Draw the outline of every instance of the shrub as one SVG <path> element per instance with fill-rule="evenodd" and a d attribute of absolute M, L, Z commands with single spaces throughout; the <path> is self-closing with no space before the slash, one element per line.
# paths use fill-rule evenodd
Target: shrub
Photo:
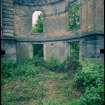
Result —
<path fill-rule="evenodd" d="M 104 97 L 101 97 L 104 96 L 104 93 L 100 93 L 102 94 L 102 96 L 100 95 L 96 88 L 94 87 L 92 87 L 88 88 L 90 87 L 86 88 L 86 90 L 84 94 L 82 95 L 80 99 L 81 105 L 104 105 Z"/>
<path fill-rule="evenodd" d="M 83 61 L 82 64 L 82 70 L 79 70 L 75 77 L 75 85 L 82 93 L 80 100 L 81 101 L 81 105 L 102 105 L 104 102 L 104 93 L 103 95 L 104 91 L 104 68 L 103 64 L 102 64 L 99 62 L 95 60 L 88 61 L 87 59 L 87 61 Z"/>
<path fill-rule="evenodd" d="M 78 88 L 86 90 L 85 89 L 86 87 L 91 86 L 95 86 L 95 88 L 98 84 L 99 83 L 101 82 L 102 84 L 104 80 L 103 81 L 104 73 L 104 69 L 103 64 L 102 64 L 97 61 L 98 62 L 95 61 L 91 62 L 93 61 L 88 62 L 90 61 L 85 61 L 83 62 L 82 63 L 82 70 L 79 70 L 75 77 L 76 77 L 75 80 L 75 82 Z"/>
<path fill-rule="evenodd" d="M 15 62 L 12 60 L 6 59 L 2 59 L 1 62 L 1 76 L 5 78 L 8 78 L 12 76 L 14 74 L 11 72 L 14 72 L 14 69 L 17 67 L 16 62 Z"/>
<path fill-rule="evenodd" d="M 73 71 L 78 69 L 78 68 L 82 66 L 80 64 L 78 60 L 79 59 L 76 59 L 72 57 L 68 57 L 67 60 L 64 61 L 64 70 L 66 71 L 70 70 L 68 71 Z"/>
<path fill-rule="evenodd" d="M 41 56 L 40 58 L 36 56 L 34 58 L 34 63 L 33 64 L 37 66 L 44 66 L 45 64 L 45 62 L 43 58 Z"/>
<path fill-rule="evenodd" d="M 39 73 L 41 72 L 41 67 L 39 66 L 35 66 L 35 61 L 33 60 L 26 60 L 20 64 L 17 64 L 11 60 L 4 60 L 6 61 L 2 60 L 1 67 L 1 76 L 4 78 L 14 78 L 18 76 L 34 76 Z"/>
<path fill-rule="evenodd" d="M 51 58 L 46 62 L 45 66 L 49 69 L 53 71 L 62 71 L 64 68 L 63 62 L 62 64 L 58 59 L 51 57 L 53 58 Z"/>

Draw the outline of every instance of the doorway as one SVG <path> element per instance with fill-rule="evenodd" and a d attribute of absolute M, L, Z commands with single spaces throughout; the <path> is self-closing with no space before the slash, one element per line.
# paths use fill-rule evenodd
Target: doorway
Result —
<path fill-rule="evenodd" d="M 34 57 L 43 58 L 43 44 L 34 44 L 32 45 L 33 49 L 33 55 Z"/>

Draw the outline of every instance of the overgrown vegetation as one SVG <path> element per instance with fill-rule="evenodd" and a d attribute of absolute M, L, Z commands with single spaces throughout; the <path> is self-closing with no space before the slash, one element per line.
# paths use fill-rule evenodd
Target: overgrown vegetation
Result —
<path fill-rule="evenodd" d="M 80 8 L 80 4 L 77 0 L 76 2 L 71 3 L 69 7 L 68 15 L 69 17 L 69 23 L 68 21 L 69 25 L 67 26 L 69 26 L 69 30 L 75 30 L 79 29 L 80 25 L 80 13 L 79 15 Z"/>
<path fill-rule="evenodd" d="M 24 105 L 103 105 L 104 101 L 104 81 L 103 79 L 104 75 L 103 64 L 102 64 L 96 60 L 94 61 L 86 61 L 86 60 L 81 62 L 81 66 L 78 60 L 71 58 L 62 63 L 55 59 L 54 58 L 47 61 L 48 62 L 43 61 L 43 59 L 35 57 L 35 59 L 31 60 L 26 60 L 22 63 L 21 64 L 17 64 L 11 60 L 2 60 L 1 65 L 1 69 L 2 93 L 2 105 L 19 105 L 17 104 Z"/>
<path fill-rule="evenodd" d="M 72 59 L 75 59 L 79 61 L 79 48 L 80 50 L 79 42 L 77 41 L 73 41 L 75 42 L 70 42 L 70 56 L 72 56 Z"/>
<path fill-rule="evenodd" d="M 104 100 L 104 68 L 103 64 L 102 64 L 96 60 L 88 61 L 87 59 L 86 61 L 82 61 L 82 69 L 78 71 L 78 72 L 75 77 L 75 83 L 76 87 L 80 90 L 82 94 L 81 93 L 80 101 L 81 105 L 103 105 L 105 101 Z"/>

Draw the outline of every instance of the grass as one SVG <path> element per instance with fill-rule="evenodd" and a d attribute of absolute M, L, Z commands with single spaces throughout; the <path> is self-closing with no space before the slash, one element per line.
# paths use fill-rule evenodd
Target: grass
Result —
<path fill-rule="evenodd" d="M 76 103 L 80 102 L 76 99 L 80 98 L 76 96 L 73 92 L 75 92 L 75 89 L 72 87 L 73 83 L 73 77 L 71 80 L 72 73 L 70 76 L 70 73 L 66 72 L 56 72 L 45 68 L 45 67 L 37 65 L 36 64 L 35 62 L 28 61 L 22 64 L 17 65 L 17 64 L 11 62 L 11 64 L 8 60 L 8 62 L 2 62 L 2 87 L 1 85 L 2 99 L 1 104 L 4 105 L 80 105 Z"/>

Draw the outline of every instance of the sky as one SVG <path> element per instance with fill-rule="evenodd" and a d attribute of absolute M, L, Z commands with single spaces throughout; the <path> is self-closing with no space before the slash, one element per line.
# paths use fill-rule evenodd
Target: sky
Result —
<path fill-rule="evenodd" d="M 32 26 L 34 26 L 37 22 L 38 16 L 43 13 L 40 11 L 35 11 L 32 16 Z"/>

